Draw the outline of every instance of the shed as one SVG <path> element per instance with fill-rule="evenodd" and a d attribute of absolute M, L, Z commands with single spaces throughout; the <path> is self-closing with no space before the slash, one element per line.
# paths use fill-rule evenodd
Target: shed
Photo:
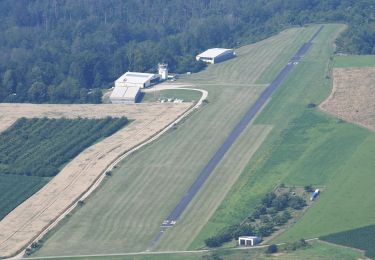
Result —
<path fill-rule="evenodd" d="M 116 86 L 110 96 L 110 99 L 111 103 L 117 104 L 122 103 L 136 103 L 140 94 L 140 87 L 128 87 Z"/>
<path fill-rule="evenodd" d="M 261 242 L 261 238 L 256 236 L 241 236 L 238 238 L 238 242 L 240 246 L 253 246 L 260 243 Z"/>
<path fill-rule="evenodd" d="M 127 72 L 124 74 L 119 78 L 115 81 L 115 87 L 133 87 L 146 88 L 151 86 L 152 85 L 159 83 L 160 79 L 160 75 L 158 74 L 147 73 L 131 72 Z"/>
<path fill-rule="evenodd" d="M 196 60 L 198 61 L 202 61 L 204 62 L 213 64 L 225 61 L 234 57 L 235 57 L 235 53 L 233 49 L 215 48 L 211 48 L 213 49 L 209 49 L 202 53 L 196 56 Z"/>

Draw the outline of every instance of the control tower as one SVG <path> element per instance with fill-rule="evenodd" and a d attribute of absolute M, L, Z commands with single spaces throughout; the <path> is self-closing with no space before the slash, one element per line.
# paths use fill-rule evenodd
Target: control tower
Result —
<path fill-rule="evenodd" d="M 162 81 L 163 80 L 167 80 L 168 78 L 168 64 L 163 63 L 159 63 L 158 66 L 158 74 L 162 75 L 161 76 Z"/>

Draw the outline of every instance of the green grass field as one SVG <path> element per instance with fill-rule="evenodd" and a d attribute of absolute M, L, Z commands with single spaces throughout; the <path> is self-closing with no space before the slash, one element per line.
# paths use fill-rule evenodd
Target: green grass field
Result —
<path fill-rule="evenodd" d="M 361 67 L 374 67 L 375 65 L 375 55 L 350 55 L 348 56 L 335 56 L 334 61 L 334 67 L 339 68 Z"/>
<path fill-rule="evenodd" d="M 265 70 L 275 71 L 269 78 L 273 78 L 281 68 L 303 43 L 309 39 L 319 26 L 313 26 L 308 28 L 294 28 L 256 44 L 243 47 L 237 50 L 238 57 L 221 64 L 209 66 L 205 71 L 180 79 L 207 90 L 209 103 L 192 115 L 175 129 L 153 143 L 124 160 L 105 184 L 58 230 L 47 240 L 41 250 L 37 252 L 36 256 L 75 254 L 110 253 L 143 251 L 159 230 L 160 224 L 181 198 L 204 166 L 221 144 L 231 130 L 265 87 L 265 81 L 257 83 Z M 187 248 L 219 205 L 255 151 L 272 128 L 269 124 L 260 124 L 248 128 L 231 149 L 222 163 L 215 171 L 178 223 L 162 237 L 158 250 L 173 249 L 183 250 Z"/>
<path fill-rule="evenodd" d="M 177 99 L 175 98 L 181 99 L 185 102 L 192 102 L 190 101 L 196 102 L 201 98 L 202 94 L 201 92 L 193 90 L 177 89 L 171 89 L 167 90 L 156 91 L 153 93 L 151 92 L 145 93 L 143 97 L 141 102 L 154 102 L 158 101 L 162 99 L 169 99 L 167 98 Z"/>
<path fill-rule="evenodd" d="M 373 259 L 375 258 L 375 246 L 374 248 L 375 242 L 375 225 L 371 225 L 364 227 L 350 230 L 324 236 L 319 239 L 333 243 L 345 246 L 357 248 L 366 251 L 365 255 Z"/>

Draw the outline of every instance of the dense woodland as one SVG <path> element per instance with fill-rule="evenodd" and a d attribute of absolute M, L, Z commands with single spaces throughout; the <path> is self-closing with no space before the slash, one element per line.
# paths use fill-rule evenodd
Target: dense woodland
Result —
<path fill-rule="evenodd" d="M 31 119 L 23 118 L 19 119 L 9 128 L 0 134 L 0 174 L 14 174 L 18 175 L 48 177 L 54 176 L 60 171 L 61 167 L 72 159 L 85 149 L 100 139 L 109 136 L 127 124 L 128 120 L 124 117 L 120 118 L 114 118 L 109 117 L 102 119 L 68 119 L 64 118 L 58 119 L 36 118 Z"/>
<path fill-rule="evenodd" d="M 167 62 L 172 72 L 198 71 L 203 68 L 203 64 L 195 62 L 194 57 L 198 52 L 210 47 L 235 47 L 262 39 L 290 26 L 298 26 L 315 22 L 343 22 L 349 25 L 348 30 L 337 40 L 338 52 L 365 54 L 375 53 L 375 2 L 371 0 L 181 0 L 18 0 L 1 0 L 0 8 L 0 102 L 101 103 L 101 89 L 110 87 L 114 79 L 126 71 L 131 70 L 145 72 L 155 71 L 157 62 Z"/>

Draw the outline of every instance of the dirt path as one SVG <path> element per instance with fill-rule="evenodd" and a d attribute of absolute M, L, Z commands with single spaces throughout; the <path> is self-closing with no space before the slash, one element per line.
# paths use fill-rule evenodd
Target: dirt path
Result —
<path fill-rule="evenodd" d="M 330 95 L 320 106 L 321 109 L 342 119 L 359 125 L 367 128 L 375 132 L 375 68 L 337 68 L 333 70 L 333 87 Z"/>
<path fill-rule="evenodd" d="M 87 197 L 94 189 L 89 188 L 95 183 L 99 184 L 99 178 L 104 176 L 103 172 L 122 155 L 133 148 L 153 137 L 156 138 L 155 134 L 164 132 L 166 127 L 181 117 L 192 104 L 188 103 L 175 104 L 171 103 L 159 104 L 143 104 L 115 105 L 111 104 L 105 105 L 58 105 L 10 104 L 0 104 L 0 131 L 4 130 L 20 117 L 49 117 L 53 118 L 64 117 L 73 118 L 78 117 L 101 118 L 107 116 L 125 116 L 136 121 L 109 137 L 85 150 L 64 167 L 62 171 L 40 190 L 6 216 L 0 223 L 0 258 L 9 257 L 18 253 L 52 224 L 58 222 L 67 211 L 85 192 Z"/>

